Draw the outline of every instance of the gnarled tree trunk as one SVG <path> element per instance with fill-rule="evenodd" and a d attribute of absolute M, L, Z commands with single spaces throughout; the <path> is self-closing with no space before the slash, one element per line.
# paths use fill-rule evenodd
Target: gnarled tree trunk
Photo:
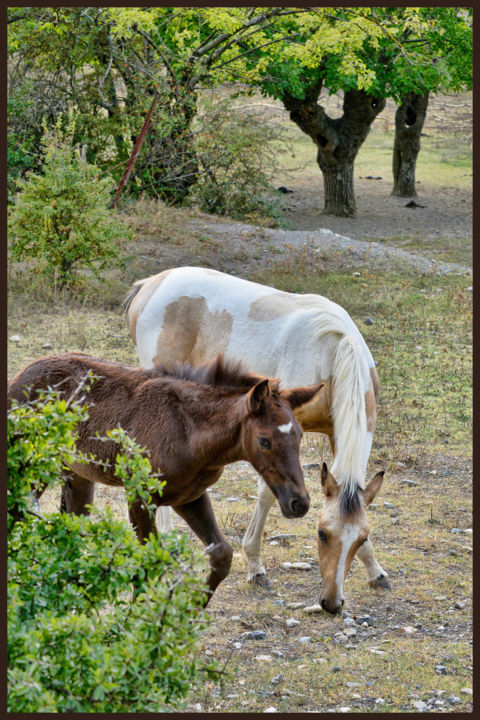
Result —
<path fill-rule="evenodd" d="M 317 147 L 317 161 L 322 172 L 324 181 L 325 200 L 324 213 L 347 217 L 355 215 L 356 209 L 353 179 L 354 162 L 359 149 L 366 138 L 375 118 L 385 106 L 385 98 L 376 98 L 362 90 L 352 90 L 345 92 L 342 117 L 335 119 L 329 117 L 317 101 L 321 91 L 322 80 L 306 94 L 305 99 L 300 100 L 287 94 L 282 99 L 285 107 L 290 113 L 290 117 L 313 141 Z"/>
<path fill-rule="evenodd" d="M 420 137 L 426 114 L 428 103 L 428 93 L 424 96 L 410 92 L 403 97 L 401 105 L 397 109 L 395 117 L 395 137 L 393 155 L 393 171 L 394 185 L 391 195 L 403 197 L 413 197 L 417 195 L 415 185 L 415 177 L 416 163 L 420 147 Z"/>

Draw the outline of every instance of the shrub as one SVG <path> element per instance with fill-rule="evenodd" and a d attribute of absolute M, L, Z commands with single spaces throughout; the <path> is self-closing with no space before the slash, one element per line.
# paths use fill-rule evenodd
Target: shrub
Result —
<path fill-rule="evenodd" d="M 272 224 L 278 224 L 281 215 L 277 192 L 271 184 L 272 179 L 279 169 L 279 155 L 288 151 L 288 143 L 285 131 L 269 117 L 247 112 L 236 104 L 234 100 L 224 95 L 206 100 L 200 117 L 196 137 L 196 148 L 200 166 L 200 172 L 197 184 L 192 192 L 192 197 L 200 206 L 203 211 L 243 219 L 252 219 L 256 221 L 261 217 L 268 216 Z"/>
<path fill-rule="evenodd" d="M 113 180 L 108 176 L 101 176 L 101 171 L 81 157 L 80 153 L 72 144 L 75 121 L 71 112 L 63 129 L 61 115 L 51 131 L 46 128 L 42 144 L 45 156 L 41 173 L 28 173 L 26 178 L 18 181 L 19 192 L 9 218 L 10 255 L 13 262 L 34 259 L 36 271 L 50 277 L 55 276 L 59 287 L 83 284 L 80 272 L 88 268 L 97 278 L 104 267 L 120 263 L 117 239 L 130 235 L 113 210 L 108 209 L 113 188 Z"/>
<path fill-rule="evenodd" d="M 113 517 L 110 511 L 93 510 L 91 517 L 55 514 L 44 517 L 31 508 L 30 493 L 44 481 L 51 486 L 62 481 L 63 466 L 79 455 L 75 449 L 75 427 L 88 411 L 74 398 L 67 401 L 50 391 L 36 401 L 18 405 L 15 401 L 8 415 L 8 706 L 9 712 L 157 712 L 176 708 L 189 690 L 207 676 L 217 678 L 214 663 L 204 665 L 198 642 L 209 616 L 199 607 L 206 591 L 199 571 L 200 557 L 186 535 L 175 532 L 152 536 L 141 546 L 128 523 Z M 121 429 L 111 433 L 119 447 L 116 469 L 120 476 L 130 474 L 129 493 L 137 493 L 148 503 L 150 493 L 163 485 L 153 474 L 146 454 Z"/>

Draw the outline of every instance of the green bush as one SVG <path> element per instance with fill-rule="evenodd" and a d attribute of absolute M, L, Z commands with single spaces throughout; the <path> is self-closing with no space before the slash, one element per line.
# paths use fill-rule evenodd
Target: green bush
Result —
<path fill-rule="evenodd" d="M 86 409 L 74 398 L 67 402 L 51 391 L 36 401 L 19 405 L 14 401 L 8 415 L 8 704 L 9 712 L 157 712 L 178 708 L 182 698 L 206 676 L 217 678 L 216 665 L 205 663 L 199 649 L 200 635 L 209 617 L 200 607 L 205 591 L 200 555 L 186 535 L 177 532 L 153 535 L 141 546 L 128 522 L 114 518 L 109 510 L 82 517 L 57 513 L 44 517 L 31 508 L 31 492 L 45 481 L 50 486 L 62 482 L 62 469 L 75 455 L 75 425 L 86 418 Z M 128 493 L 137 494 L 148 503 L 150 492 L 161 489 L 162 483 L 154 476 L 144 451 L 120 429 L 111 434 L 119 448 L 115 467 L 120 476 L 130 474 Z"/>
<path fill-rule="evenodd" d="M 113 210 L 108 209 L 114 185 L 110 176 L 101 176 L 101 171 L 81 157 L 79 151 L 72 144 L 75 122 L 71 113 L 63 129 L 60 115 L 54 128 L 49 131 L 45 126 L 45 133 L 42 143 L 45 157 L 41 173 L 27 173 L 26 178 L 18 181 L 19 192 L 9 218 L 10 257 L 15 262 L 33 259 L 35 270 L 41 274 L 56 278 L 58 287 L 80 285 L 85 281 L 81 274 L 87 269 L 98 278 L 102 270 L 115 264 L 120 264 L 118 240 L 129 236 L 129 232 Z"/>
<path fill-rule="evenodd" d="M 198 203 L 203 211 L 243 219 L 264 223 L 266 215 L 271 224 L 278 224 L 281 216 L 278 194 L 270 182 L 279 170 L 279 155 L 288 151 L 289 145 L 285 131 L 271 119 L 243 110 L 234 100 L 223 95 L 206 101 L 199 119 L 195 144 L 200 166 L 198 181 L 192 192 L 192 199 Z"/>

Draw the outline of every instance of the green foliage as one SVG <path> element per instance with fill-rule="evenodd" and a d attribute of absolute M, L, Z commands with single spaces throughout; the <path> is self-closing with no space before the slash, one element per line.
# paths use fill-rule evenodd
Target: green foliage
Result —
<path fill-rule="evenodd" d="M 77 397 L 67 402 L 51 391 L 32 403 L 13 403 L 8 415 L 8 711 L 13 712 L 159 712 L 176 708 L 186 693 L 206 676 L 216 678 L 216 666 L 204 662 L 199 650 L 199 636 L 209 617 L 201 608 L 205 587 L 199 571 L 200 556 L 185 534 L 177 532 L 152 536 L 141 546 L 128 523 L 114 518 L 110 511 L 94 511 L 90 517 L 55 514 L 43 517 L 30 509 L 29 494 L 44 481 L 51 486 L 62 481 L 62 469 L 76 457 L 74 426 L 86 418 L 86 410 Z M 158 480 L 152 484 L 150 463 L 138 446 L 120 430 L 112 434 L 119 448 L 115 463 L 121 478 L 131 471 L 129 494 L 143 497 L 158 489 Z"/>
<path fill-rule="evenodd" d="M 251 219 L 252 215 L 278 221 L 280 214 L 278 196 L 270 182 L 279 168 L 279 157 L 289 149 L 284 129 L 268 118 L 259 123 L 256 115 L 243 108 L 226 96 L 208 99 L 201 114 L 195 143 L 200 167 L 200 174 L 192 195 L 203 211 L 243 219 Z"/>
<path fill-rule="evenodd" d="M 113 185 L 110 176 L 102 177 L 100 170 L 80 157 L 78 151 L 71 143 L 75 124 L 71 113 L 64 129 L 60 115 L 53 130 L 45 130 L 43 145 L 45 156 L 42 173 L 32 173 L 18 183 L 20 191 L 9 219 L 10 252 L 12 260 L 19 261 L 35 258 L 35 270 L 41 274 L 57 277 L 59 286 L 81 286 L 83 278 L 80 272 L 87 268 L 97 277 L 105 267 L 119 262 L 118 238 L 129 234 L 114 212 L 108 209 Z"/>

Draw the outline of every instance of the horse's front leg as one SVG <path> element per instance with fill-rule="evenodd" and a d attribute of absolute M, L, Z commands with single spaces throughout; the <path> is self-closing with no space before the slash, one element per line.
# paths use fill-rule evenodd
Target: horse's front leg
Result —
<path fill-rule="evenodd" d="M 267 588 L 270 584 L 264 566 L 262 565 L 260 556 L 263 531 L 268 514 L 275 500 L 275 497 L 262 478 L 259 478 L 258 485 L 259 494 L 252 518 L 246 532 L 242 542 L 242 549 L 248 565 L 248 581 Z"/>
<path fill-rule="evenodd" d="M 209 555 L 210 573 L 207 579 L 208 593 L 205 605 L 208 603 L 216 588 L 229 573 L 234 551 L 217 525 L 210 499 L 206 492 L 195 501 L 174 507 L 175 512 L 183 518 L 198 537 L 207 546 L 206 551 Z"/>
<path fill-rule="evenodd" d="M 357 551 L 357 555 L 364 565 L 367 571 L 369 583 L 370 586 L 376 589 L 391 589 L 386 571 L 381 567 L 376 558 L 373 546 L 369 537 Z"/>
<path fill-rule="evenodd" d="M 128 510 L 130 521 L 136 532 L 138 538 L 141 543 L 144 544 L 151 533 L 156 534 L 155 515 L 154 511 L 148 509 L 141 499 L 129 504 Z"/>
<path fill-rule="evenodd" d="M 95 486 L 94 482 L 86 479 L 77 474 L 72 471 L 65 476 L 66 480 L 61 493 L 60 511 L 77 515 L 88 515 L 90 512 L 86 505 L 93 505 Z"/>

